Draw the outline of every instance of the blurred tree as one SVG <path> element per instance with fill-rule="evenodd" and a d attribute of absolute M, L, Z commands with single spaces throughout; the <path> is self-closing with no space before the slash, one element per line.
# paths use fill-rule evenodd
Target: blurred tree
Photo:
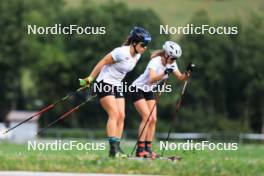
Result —
<path fill-rule="evenodd" d="M 0 111 L 2 112 L 3 116 L 7 113 L 8 109 L 24 109 L 24 100 L 23 93 L 21 87 L 21 70 L 25 56 L 23 51 L 25 46 L 24 42 L 24 38 L 23 23 L 24 13 L 27 8 L 22 1 L 18 0 L 19 1 L 6 2 L 8 1 L 0 1 L 0 31 L 1 35 L 0 40 L 0 46 L 1 50 L 0 55 L 0 77 L 1 81 L 0 90 L 0 95 L 1 99 L 0 104 Z"/>
<path fill-rule="evenodd" d="M 239 33 L 236 35 L 186 35 L 181 38 L 181 42 L 183 50 L 183 56 L 182 60 L 187 63 L 191 60 L 198 66 L 195 71 L 188 91 L 186 103 L 188 107 L 187 111 L 194 111 L 195 117 L 191 117 L 187 112 L 183 112 L 176 119 L 179 123 L 177 127 L 183 129 L 183 124 L 190 123 L 195 127 L 197 122 L 197 131 L 217 130 L 246 131 L 250 129 L 256 132 L 261 131 L 263 105 L 263 84 L 261 80 L 263 77 L 263 59 L 261 59 L 261 49 L 264 45 L 260 38 L 263 38 L 263 30 L 258 30 L 263 28 L 263 23 L 260 23 L 261 17 L 253 16 L 251 20 L 246 24 L 241 24 L 238 19 L 229 21 L 212 23 L 205 12 L 198 12 L 190 23 L 199 26 L 204 24 L 208 24 L 214 26 L 238 26 Z M 253 97 L 259 97 L 257 100 Z"/>
<path fill-rule="evenodd" d="M 0 77 L 1 81 L 0 88 L 0 109 L 3 114 L 11 108 L 16 109 L 36 109 L 57 99 L 78 87 L 77 78 L 87 76 L 101 58 L 116 47 L 122 45 L 133 26 L 143 26 L 151 32 L 153 39 L 148 51 L 144 54 L 135 69 L 126 76 L 125 81 L 130 83 L 143 72 L 149 60 L 151 50 L 162 48 L 163 43 L 171 36 L 159 34 L 159 26 L 162 22 L 157 15 L 150 10 L 131 9 L 122 3 L 113 2 L 103 5 L 96 5 L 89 1 L 85 1 L 79 6 L 66 8 L 63 0 L 55 1 L 43 0 L 39 1 L 29 0 L 17 0 L 15 1 L 0 1 L 0 30 L 1 34 L 0 43 Z M 159 119 L 158 130 L 166 130 L 174 115 L 176 131 L 245 131 L 264 132 L 264 110 L 263 53 L 263 17 L 255 15 L 246 23 L 241 23 L 239 19 L 212 22 L 205 12 L 198 12 L 190 22 L 195 25 L 206 24 L 216 26 L 238 26 L 240 32 L 236 35 L 182 35 L 179 42 L 183 50 L 183 55 L 178 62 L 180 70 L 184 71 L 188 62 L 193 60 L 197 67 L 188 86 L 181 111 L 175 116 L 175 101 L 179 95 L 182 84 L 170 78 L 169 83 L 173 85 L 173 92 L 163 94 L 159 106 Z M 40 26 L 53 26 L 58 23 L 67 26 L 74 24 L 81 26 L 106 26 L 106 35 L 80 35 L 76 34 L 68 35 L 54 35 L 50 34 L 38 35 L 27 35 L 27 29 L 28 24 Z M 99 107 L 99 101 L 87 105 L 64 122 L 57 125 L 67 127 L 105 127 L 106 113 Z M 79 103 L 80 99 L 74 99 L 70 102 L 66 103 L 47 113 L 41 119 L 41 124 L 45 125 L 74 105 Z M 125 122 L 128 128 L 136 128 L 140 119 L 127 94 L 126 111 L 127 117 Z M 27 84 L 26 89 L 22 84 Z M 40 100 L 37 104 L 34 100 Z"/>
<path fill-rule="evenodd" d="M 263 53 L 262 49 L 264 46 L 263 40 L 264 36 L 264 27 L 263 16 L 252 14 L 249 20 L 249 25 L 245 26 L 241 32 L 241 37 L 238 39 L 239 43 L 239 47 L 237 47 L 239 61 L 236 63 L 238 68 L 239 76 L 240 81 L 244 83 L 241 87 L 245 97 L 242 101 L 243 106 L 242 111 L 246 120 L 245 121 L 249 123 L 250 127 L 256 132 L 260 132 L 264 133 L 264 71 L 264 66 Z"/>
<path fill-rule="evenodd" d="M 71 90 L 78 88 L 78 78 L 87 76 L 101 58 L 116 47 L 121 46 L 125 41 L 131 29 L 136 25 L 144 27 L 150 31 L 154 38 L 150 47 L 160 48 L 162 43 L 169 37 L 158 35 L 160 20 L 151 10 L 132 10 L 122 3 L 111 3 L 101 6 L 95 5 L 89 1 L 83 1 L 83 4 L 77 8 L 66 8 L 62 13 L 58 13 L 58 17 L 55 22 L 63 26 L 76 25 L 84 27 L 88 26 L 99 27 L 106 27 L 106 35 L 82 35 L 78 34 L 55 36 L 47 35 L 34 37 L 33 41 L 38 41 L 32 51 L 32 56 L 34 65 L 31 69 L 37 85 L 42 85 L 37 88 L 38 96 L 45 104 L 64 95 Z M 68 127 L 83 127 L 91 126 L 104 127 L 106 119 L 105 114 L 101 108 L 97 108 L 100 104 L 97 102 L 95 103 L 88 103 L 86 107 L 74 114 L 72 118 L 61 124 Z M 126 79 L 129 83 L 142 71 L 149 60 L 149 53 L 143 55 L 143 57 L 133 72 L 129 73 Z M 64 111 L 72 106 L 71 103 L 57 108 L 48 114 L 48 118 L 42 118 L 42 123 L 46 123 L 60 114 Z M 131 110 L 126 113 L 132 112 L 136 113 L 131 103 L 129 103 L 126 108 Z M 44 25 L 53 26 L 53 21 L 46 23 L 45 21 L 40 24 Z M 126 120 L 129 125 L 134 118 Z M 37 19 L 34 14 L 30 19 Z M 38 59 L 33 57 L 37 55 Z M 45 15 L 45 13 L 38 16 Z M 33 53 L 37 51 L 39 53 Z"/>
<path fill-rule="evenodd" d="M 39 58 L 43 50 L 50 48 L 52 43 L 48 41 L 44 41 L 45 37 L 28 36 L 27 31 L 27 25 L 30 24 L 43 25 L 51 23 L 57 17 L 63 1 L 50 2 L 46 0 L 39 1 L 37 2 L 29 0 L 26 1 L 20 0 L 10 2 L 4 1 L 0 2 L 0 31 L 2 35 L 0 39 L 0 45 L 1 51 L 0 58 L 1 76 L 2 83 L 1 84 L 1 104 L 0 109 L 2 112 L 6 112 L 11 109 L 16 109 L 23 110 L 27 108 L 27 100 L 38 89 L 36 85 L 32 88 L 32 93 L 24 92 L 22 79 L 23 80 L 25 73 L 25 71 L 36 67 L 36 59 Z M 46 53 L 55 53 L 53 52 L 46 51 Z M 49 45 L 44 48 L 45 44 Z M 47 60 L 51 57 L 47 58 Z"/>

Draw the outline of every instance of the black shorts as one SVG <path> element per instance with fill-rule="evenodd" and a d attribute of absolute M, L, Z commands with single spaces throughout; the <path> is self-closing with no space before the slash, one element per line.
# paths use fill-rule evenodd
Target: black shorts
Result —
<path fill-rule="evenodd" d="M 95 82 L 96 85 L 93 85 L 94 91 L 100 99 L 106 96 L 115 96 L 115 98 L 124 98 L 123 91 L 116 86 L 113 85 L 108 83 L 103 82 L 103 80 L 99 82 Z"/>
<path fill-rule="evenodd" d="M 143 90 L 139 89 L 138 89 L 135 87 L 132 88 L 133 92 L 132 93 L 132 90 L 130 94 L 133 101 L 134 102 L 135 102 L 141 99 L 144 99 L 148 101 L 149 100 L 155 100 L 155 96 L 153 92 L 152 91 L 148 92 L 144 92 Z"/>

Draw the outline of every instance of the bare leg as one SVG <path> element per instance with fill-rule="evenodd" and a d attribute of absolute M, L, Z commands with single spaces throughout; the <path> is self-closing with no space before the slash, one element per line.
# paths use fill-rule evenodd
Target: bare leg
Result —
<path fill-rule="evenodd" d="M 147 101 L 147 104 L 150 111 L 153 109 L 154 106 L 154 110 L 152 111 L 151 118 L 150 118 L 147 132 L 145 140 L 148 141 L 152 141 L 154 137 L 156 127 L 157 115 L 157 108 L 155 104 L 156 101 L 154 100 L 151 100 Z"/>
<path fill-rule="evenodd" d="M 119 114 L 117 122 L 117 134 L 116 132 L 117 137 L 121 139 L 123 131 L 124 126 L 125 112 L 125 99 L 123 98 L 118 98 L 117 97 L 116 102 L 118 109 Z"/>
<path fill-rule="evenodd" d="M 141 99 L 137 101 L 134 104 L 136 109 L 140 115 L 142 119 L 140 124 L 138 133 L 139 141 L 143 141 L 145 140 L 148 129 L 148 127 L 149 121 L 147 125 L 146 124 L 150 113 L 147 103 L 145 99 Z M 146 127 L 145 128 L 143 132 L 142 131 L 145 125 L 146 125 Z M 142 135 L 140 137 L 139 135 L 142 133 Z"/>
<path fill-rule="evenodd" d="M 107 113 L 108 115 L 108 119 L 106 129 L 108 137 L 117 137 L 117 123 L 119 115 L 118 108 L 116 102 L 116 100 L 114 96 L 106 96 L 102 98 L 101 97 L 100 102 L 101 104 L 104 109 Z"/>

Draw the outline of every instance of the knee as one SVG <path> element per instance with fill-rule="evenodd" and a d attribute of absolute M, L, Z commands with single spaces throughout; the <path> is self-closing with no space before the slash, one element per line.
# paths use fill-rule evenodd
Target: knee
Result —
<path fill-rule="evenodd" d="M 152 124 L 156 124 L 157 120 L 157 117 L 155 116 L 151 116 L 150 119 L 149 123 Z"/>
<path fill-rule="evenodd" d="M 123 122 L 125 118 L 125 113 L 123 112 L 119 112 L 119 116 L 118 120 L 121 122 Z"/>
<path fill-rule="evenodd" d="M 152 118 L 148 116 L 150 115 L 143 115 L 142 118 L 142 122 L 146 123 L 148 120 L 148 123 L 151 119 Z"/>
<path fill-rule="evenodd" d="M 114 119 L 116 119 L 116 121 L 119 117 L 119 112 L 116 110 L 112 110 L 108 112 L 108 114 L 109 118 Z"/>

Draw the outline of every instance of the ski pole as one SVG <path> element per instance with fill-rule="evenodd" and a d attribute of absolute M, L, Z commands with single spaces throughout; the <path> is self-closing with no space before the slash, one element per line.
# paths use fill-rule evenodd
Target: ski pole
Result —
<path fill-rule="evenodd" d="M 71 97 L 78 92 L 83 90 L 88 87 L 82 87 L 78 89 L 75 92 L 71 93 L 70 93 L 64 97 L 49 105 L 37 112 L 33 115 L 29 117 L 23 121 L 16 125 L 10 128 L 3 133 L 4 134 L 5 134 L 16 128 L 26 122 L 39 115 L 45 112 L 46 112 L 51 109 L 55 107 L 56 105 L 65 101 Z"/>
<path fill-rule="evenodd" d="M 176 113 L 179 111 L 181 103 L 182 103 L 184 93 L 188 82 L 188 81 L 187 79 L 184 83 L 184 86 L 183 86 L 179 100 L 177 101 L 176 108 Z M 170 127 L 166 138 L 165 141 L 168 141 L 169 140 L 172 128 L 172 124 Z M 161 154 L 161 157 L 163 157 L 164 153 L 164 147 Z"/>
<path fill-rule="evenodd" d="M 96 95 L 92 95 L 94 96 L 91 96 L 84 101 L 80 104 L 77 106 L 76 106 L 68 111 L 62 115 L 57 119 L 49 124 L 45 127 L 39 130 L 36 134 L 37 135 L 44 132 L 46 130 L 58 122 L 62 120 L 66 117 L 70 115 L 86 104 L 86 103 L 90 101 L 94 98 L 96 97 Z"/>
<path fill-rule="evenodd" d="M 159 100 L 162 93 L 161 91 L 160 91 L 157 97 L 157 99 L 154 105 L 151 110 L 146 122 L 144 125 L 143 129 L 141 130 L 140 135 L 139 135 L 135 144 L 130 155 L 131 156 L 133 156 L 133 154 L 135 150 L 138 143 L 138 141 L 141 137 L 142 136 L 145 129 L 152 114 Z M 163 86 L 165 87 L 167 83 L 168 78 L 167 80 L 166 78 L 166 80 L 164 80 Z"/>

